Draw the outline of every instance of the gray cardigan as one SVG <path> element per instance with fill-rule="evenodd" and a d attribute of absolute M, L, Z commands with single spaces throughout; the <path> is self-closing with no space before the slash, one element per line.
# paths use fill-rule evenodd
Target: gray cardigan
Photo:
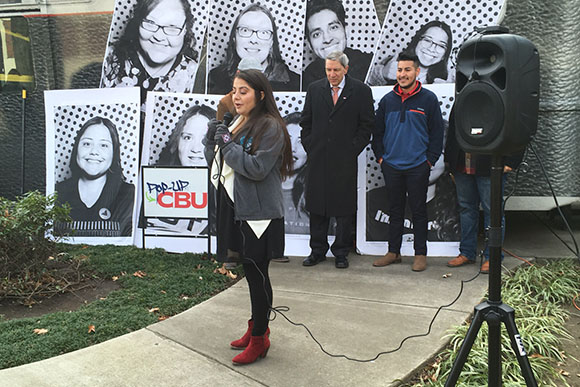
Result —
<path fill-rule="evenodd" d="M 248 153 L 239 142 L 231 141 L 220 150 L 224 162 L 234 170 L 234 211 L 236 220 L 265 220 L 282 218 L 284 214 L 280 168 L 282 164 L 282 152 L 284 145 L 284 138 L 282 128 L 276 120 L 270 117 L 263 117 L 257 125 L 263 125 L 265 131 L 258 148 L 253 154 Z M 205 146 L 204 153 L 210 169 L 215 156 L 215 140 L 204 138 L 202 142 Z"/>

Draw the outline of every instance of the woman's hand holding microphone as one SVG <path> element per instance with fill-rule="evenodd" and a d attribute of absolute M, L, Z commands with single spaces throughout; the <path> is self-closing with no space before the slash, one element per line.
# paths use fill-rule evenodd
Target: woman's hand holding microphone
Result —
<path fill-rule="evenodd" d="M 206 133 L 206 143 L 209 144 L 214 144 L 215 142 L 214 138 L 217 128 L 218 125 L 222 124 L 222 122 L 214 118 L 208 122 L 208 129 Z"/>
<path fill-rule="evenodd" d="M 220 148 L 231 141 L 232 136 L 227 126 L 232 122 L 233 116 L 231 113 L 227 112 L 224 116 L 223 122 L 214 118 L 208 122 L 208 129 L 206 135 L 206 144 L 216 144 L 216 152 L 218 147 Z"/>
<path fill-rule="evenodd" d="M 232 140 L 232 137 L 230 132 L 228 128 L 225 124 L 221 123 L 217 125 L 214 137 L 214 140 L 219 147 L 222 148 Z"/>

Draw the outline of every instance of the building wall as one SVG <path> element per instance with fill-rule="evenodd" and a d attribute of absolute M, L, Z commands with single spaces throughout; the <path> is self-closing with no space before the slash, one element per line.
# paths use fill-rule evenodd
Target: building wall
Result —
<path fill-rule="evenodd" d="M 580 11 L 579 2 L 575 0 L 552 1 L 518 0 L 509 0 L 505 18 L 502 24 L 508 27 L 512 33 L 526 37 L 535 44 L 540 54 L 540 103 L 538 129 L 532 144 L 542 160 L 552 185 L 558 196 L 580 197 L 580 44 L 578 40 L 580 33 Z M 532 153 L 526 158 L 528 166 L 518 179 L 516 195 L 525 196 L 550 196 L 551 194 L 538 162 Z"/>
<path fill-rule="evenodd" d="M 25 146 L 24 165 L 22 161 L 22 116 L 23 106 L 20 91 L 0 92 L 0 175 L 0 196 L 12 198 L 21 193 L 22 165 L 25 169 L 24 192 L 32 190 L 45 191 L 45 132 L 44 91 L 53 89 L 98 87 L 102 62 L 106 46 L 109 26 L 111 21 L 111 14 L 74 14 L 61 16 L 41 17 L 28 17 L 33 56 L 33 62 L 36 81 L 35 89 L 28 91 L 25 103 Z"/>

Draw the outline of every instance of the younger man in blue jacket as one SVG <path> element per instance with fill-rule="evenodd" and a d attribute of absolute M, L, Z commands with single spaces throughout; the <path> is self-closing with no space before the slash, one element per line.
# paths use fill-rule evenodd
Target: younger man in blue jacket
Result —
<path fill-rule="evenodd" d="M 424 271 L 427 266 L 427 220 L 426 197 L 430 170 L 440 156 L 443 144 L 444 127 L 438 99 L 434 93 L 423 88 L 417 78 L 420 72 L 419 61 L 416 55 L 404 52 L 398 56 L 397 82 L 392 91 L 385 95 L 379 103 L 376 113 L 376 119 L 372 142 L 372 148 L 382 170 L 388 192 L 389 218 L 388 253 L 374 262 L 374 266 L 379 267 L 401 262 L 400 250 L 402 242 L 404 214 L 407 200 L 412 213 L 415 257 L 412 267 L 412 271 Z"/>

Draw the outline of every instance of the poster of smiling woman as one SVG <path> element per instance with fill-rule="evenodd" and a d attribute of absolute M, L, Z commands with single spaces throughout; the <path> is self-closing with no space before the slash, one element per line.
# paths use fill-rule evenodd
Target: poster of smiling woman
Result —
<path fill-rule="evenodd" d="M 58 193 L 58 203 L 70 205 L 71 222 L 56 224 L 54 233 L 70 237 L 69 242 L 76 243 L 103 244 L 132 244 L 135 189 L 138 173 L 139 115 L 139 88 L 123 88 L 113 90 L 94 89 L 86 90 L 45 91 L 46 132 L 46 194 Z"/>
<path fill-rule="evenodd" d="M 207 169 L 202 140 L 206 134 L 209 120 L 215 118 L 217 106 L 221 97 L 198 94 L 191 94 L 156 92 L 150 92 L 147 97 L 145 126 L 143 138 L 142 166 L 167 167 L 193 167 Z M 210 229 L 208 218 L 184 218 L 166 216 L 162 217 L 148 217 L 140 222 L 134 238 L 136 246 L 141 246 L 145 229 L 146 247 L 160 247 L 172 252 L 200 252 L 207 251 L 207 236 Z M 208 195 L 212 195 L 211 206 L 208 210 L 211 221 L 211 235 L 215 235 L 215 190 L 208 188 L 207 178 L 195 183 L 204 186 Z M 145 186 L 145 198 L 150 193 Z M 143 199 L 139 193 L 138 203 Z"/>
<path fill-rule="evenodd" d="M 232 82 L 240 60 L 244 58 L 254 58 L 270 82 L 274 91 L 299 91 L 302 59 L 303 26 L 304 22 L 305 2 L 295 2 L 291 8 L 286 0 L 274 0 L 258 2 L 217 0 L 213 1 L 210 15 L 208 43 L 208 94 L 226 94 L 231 90 Z"/>
<path fill-rule="evenodd" d="M 455 83 L 455 60 L 457 52 L 466 35 L 470 34 L 475 28 L 498 24 L 504 13 L 505 0 L 485 0 L 467 3 L 463 1 L 433 2 L 419 2 L 412 0 L 392 0 L 389 5 L 378 44 L 367 79 L 367 84 L 374 86 L 392 85 L 396 84 L 397 57 L 403 50 L 417 56 L 420 64 L 420 72 L 418 80 L 424 84 L 439 83 Z"/>
<path fill-rule="evenodd" d="M 204 32 L 207 25 L 208 0 L 117 0 L 115 6 L 103 68 L 100 87 L 125 87 L 142 86 L 143 92 L 152 91 L 193 92 L 204 38 Z"/>

